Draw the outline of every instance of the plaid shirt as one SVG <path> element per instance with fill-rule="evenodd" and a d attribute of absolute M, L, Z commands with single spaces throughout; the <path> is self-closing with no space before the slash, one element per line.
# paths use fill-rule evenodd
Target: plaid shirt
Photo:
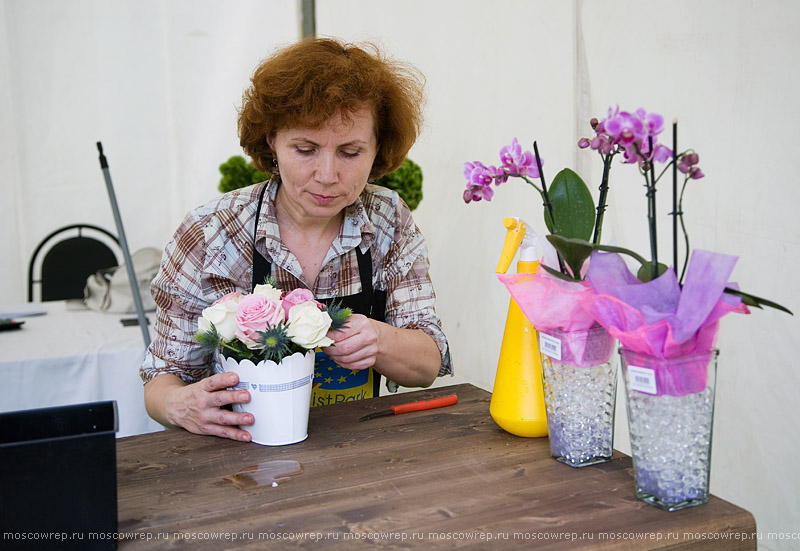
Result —
<path fill-rule="evenodd" d="M 440 351 L 442 359 L 439 376 L 452 373 L 448 344 L 434 309 L 435 295 L 429 275 L 429 265 L 424 238 L 414 223 L 409 210 L 396 193 L 385 188 L 368 184 L 358 199 L 346 208 L 342 228 L 327 253 L 314 287 L 304 278 L 299 262 L 280 240 L 274 202 L 279 183 L 271 182 L 264 198 L 256 238 L 256 249 L 272 263 L 272 274 L 284 293 L 299 287 L 309 288 L 319 299 L 360 293 L 361 286 L 355 247 L 372 251 L 374 289 L 387 291 L 385 319 L 388 324 L 401 328 L 419 329 L 432 337 Z M 161 373 L 173 373 L 189 384 L 211 375 L 210 357 L 194 339 L 202 310 L 227 293 L 234 291 L 250 292 L 252 285 L 252 241 L 258 197 L 263 185 L 256 185 L 230 192 L 192 211 L 187 215 L 164 251 L 160 269 L 150 288 L 157 305 L 155 336 L 139 372 L 145 383 Z"/>

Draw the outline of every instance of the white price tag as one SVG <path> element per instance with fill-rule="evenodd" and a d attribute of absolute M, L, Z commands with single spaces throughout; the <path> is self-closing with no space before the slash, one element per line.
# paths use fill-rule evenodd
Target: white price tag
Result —
<path fill-rule="evenodd" d="M 627 371 L 628 371 L 629 385 L 630 389 L 649 394 L 657 394 L 657 388 L 655 371 L 652 369 L 634 366 L 628 366 Z"/>
<path fill-rule="evenodd" d="M 561 361 L 561 341 L 557 338 L 543 333 L 539 333 L 539 344 L 540 352 L 558 361 Z"/>

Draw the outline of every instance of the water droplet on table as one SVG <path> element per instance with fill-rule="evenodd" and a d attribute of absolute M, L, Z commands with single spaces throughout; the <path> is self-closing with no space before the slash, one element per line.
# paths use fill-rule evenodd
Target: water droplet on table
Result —
<path fill-rule="evenodd" d="M 238 489 L 242 490 L 266 486 L 276 487 L 279 482 L 285 481 L 291 477 L 303 473 L 303 467 L 299 462 L 292 460 L 274 460 L 243 468 L 235 474 L 225 477 L 224 480 L 232 482 Z"/>

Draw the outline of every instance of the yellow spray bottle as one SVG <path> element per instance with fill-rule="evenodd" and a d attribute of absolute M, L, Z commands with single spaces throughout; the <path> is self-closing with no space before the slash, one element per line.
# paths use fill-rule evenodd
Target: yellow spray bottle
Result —
<path fill-rule="evenodd" d="M 499 426 L 511 434 L 526 437 L 542 437 L 548 434 L 542 384 L 542 371 L 536 331 L 512 297 L 510 303 L 490 405 L 490 415 Z M 507 217 L 503 222 L 508 231 L 500 260 L 496 272 L 505 274 L 519 248 L 520 256 L 517 266 L 517 273 L 535 273 L 538 267 L 536 252 L 537 235 L 528 229 L 525 222 L 517 218 Z"/>

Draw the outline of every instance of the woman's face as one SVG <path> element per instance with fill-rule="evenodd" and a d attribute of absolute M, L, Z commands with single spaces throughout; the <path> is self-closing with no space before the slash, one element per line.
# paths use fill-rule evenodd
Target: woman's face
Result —
<path fill-rule="evenodd" d="M 339 216 L 343 209 L 354 202 L 367 183 L 377 151 L 373 116 L 370 110 L 363 109 L 352 114 L 349 121 L 343 120 L 341 114 L 333 117 L 318 129 L 302 128 L 291 128 L 278 131 L 271 143 L 279 167 L 282 183 L 278 193 L 279 208 L 286 209 L 286 213 L 297 219 L 330 219 Z"/>

